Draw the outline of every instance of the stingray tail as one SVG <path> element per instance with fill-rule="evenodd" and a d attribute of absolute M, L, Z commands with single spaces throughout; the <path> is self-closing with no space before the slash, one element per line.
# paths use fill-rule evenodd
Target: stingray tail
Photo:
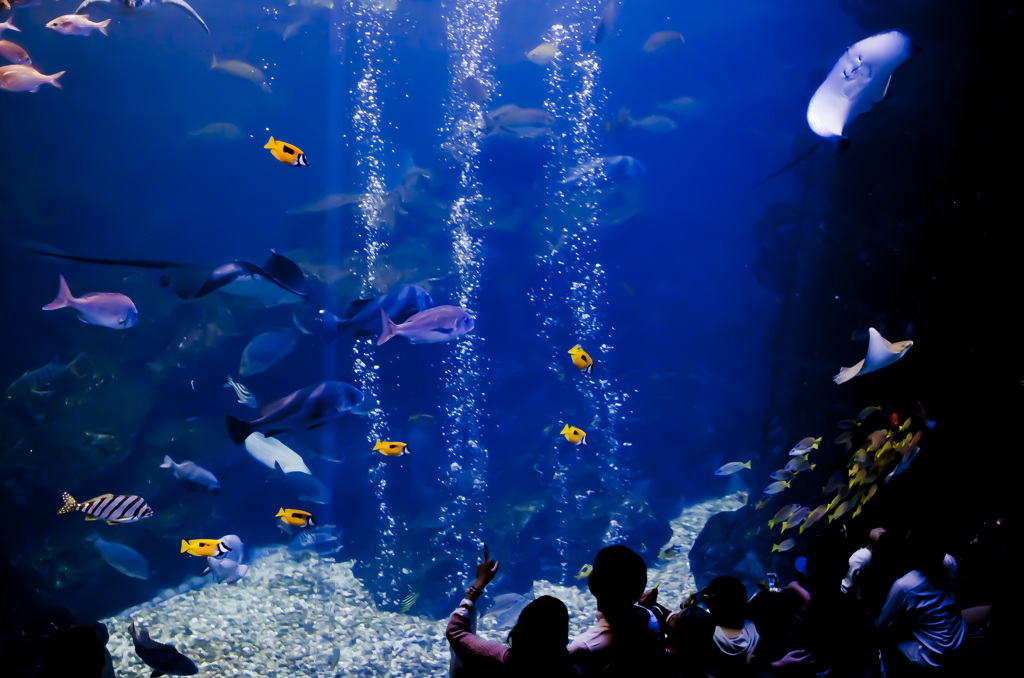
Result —
<path fill-rule="evenodd" d="M 42 307 L 42 310 L 54 310 L 67 307 L 74 299 L 62 274 L 60 275 L 59 282 L 59 290 L 57 296 L 53 301 Z"/>
<path fill-rule="evenodd" d="M 756 183 L 753 187 L 757 187 L 767 182 L 777 176 L 791 169 L 804 161 L 811 156 L 816 149 L 821 145 L 821 142 L 817 142 L 789 163 L 775 172 Z"/>
<path fill-rule="evenodd" d="M 382 308 L 381 312 L 382 320 L 382 332 L 377 341 L 377 346 L 381 345 L 389 340 L 397 334 L 397 327 L 393 321 L 388 316 L 386 312 Z"/>
<path fill-rule="evenodd" d="M 27 252 L 39 255 L 87 263 L 157 269 L 176 268 L 182 267 L 182 263 L 163 261 L 120 259 L 110 259 L 86 257 L 62 254 L 33 249 L 26 249 Z"/>

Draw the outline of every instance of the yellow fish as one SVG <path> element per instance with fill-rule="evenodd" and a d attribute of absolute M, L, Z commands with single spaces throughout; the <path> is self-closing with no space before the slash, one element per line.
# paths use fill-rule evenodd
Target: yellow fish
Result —
<path fill-rule="evenodd" d="M 407 448 L 407 444 L 402 442 L 396 442 L 382 441 L 378 439 L 373 449 L 375 451 L 379 451 L 382 455 L 394 457 L 412 453 Z"/>
<path fill-rule="evenodd" d="M 567 440 L 575 445 L 586 445 L 586 433 L 580 429 L 566 425 L 563 428 L 560 432 Z"/>
<path fill-rule="evenodd" d="M 583 565 L 575 576 L 576 580 L 581 580 L 589 577 L 593 570 L 592 565 L 588 564 Z"/>
<path fill-rule="evenodd" d="M 272 155 L 281 162 L 294 167 L 303 166 L 308 166 L 308 162 L 304 153 L 296 147 L 277 140 L 276 142 L 272 135 L 264 148 L 270 150 Z"/>
<path fill-rule="evenodd" d="M 580 370 L 589 375 L 593 373 L 593 362 L 589 355 L 577 344 L 567 352 L 571 355 L 573 364 Z"/>
<path fill-rule="evenodd" d="M 667 561 L 680 554 L 681 550 L 681 545 L 670 545 L 660 551 L 657 557 L 659 561 Z"/>
<path fill-rule="evenodd" d="M 297 527 L 314 527 L 318 524 L 309 512 L 293 509 L 287 509 L 281 508 L 275 517 L 279 517 L 284 524 Z"/>
<path fill-rule="evenodd" d="M 222 540 L 208 539 L 198 539 L 187 541 L 182 539 L 181 546 L 181 553 L 188 553 L 195 556 L 204 557 L 213 557 L 218 558 L 223 556 L 232 549 L 220 541 Z"/>
<path fill-rule="evenodd" d="M 794 539 L 790 538 L 777 544 L 773 544 L 771 551 L 771 553 L 788 551 L 794 547 L 796 543 Z"/>

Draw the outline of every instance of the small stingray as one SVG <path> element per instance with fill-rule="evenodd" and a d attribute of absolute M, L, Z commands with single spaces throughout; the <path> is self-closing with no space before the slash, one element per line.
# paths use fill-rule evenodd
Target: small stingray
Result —
<path fill-rule="evenodd" d="M 854 377 L 884 368 L 898 361 L 909 349 L 914 343 L 910 340 L 891 343 L 882 337 L 876 329 L 869 327 L 869 345 L 866 357 L 851 367 L 843 367 L 837 375 L 833 378 L 835 383 L 840 384 L 846 382 Z"/>
<path fill-rule="evenodd" d="M 893 73 L 913 52 L 913 45 L 909 37 L 896 29 L 871 36 L 848 47 L 810 100 L 807 111 L 807 121 L 812 131 L 822 139 L 837 140 L 839 150 L 844 150 L 846 139 L 844 133 L 846 126 L 859 115 L 868 111 L 877 103 L 881 102 L 888 92 Z M 755 188 L 806 160 L 820 146 L 820 142 L 813 145 L 785 166 L 758 182 Z"/>
<path fill-rule="evenodd" d="M 86 263 L 155 269 L 163 272 L 160 283 L 164 287 L 170 286 L 178 297 L 185 300 L 197 299 L 215 291 L 257 299 L 269 306 L 277 304 L 301 302 L 306 299 L 308 293 L 301 269 L 291 260 L 271 250 L 272 255 L 262 267 L 254 263 L 242 260 L 235 260 L 215 267 L 159 260 L 112 259 L 68 255 L 28 248 L 29 253 Z"/>
<path fill-rule="evenodd" d="M 826 139 L 842 137 L 845 127 L 857 116 L 871 109 L 875 103 L 881 102 L 887 94 L 893 71 L 912 55 L 912 43 L 909 37 L 896 29 L 871 36 L 848 47 L 812 98 L 808 107 L 807 118 L 810 128 L 819 136 Z"/>
<path fill-rule="evenodd" d="M 154 669 L 151 678 L 158 678 L 162 675 L 194 675 L 198 673 L 198 668 L 193 661 L 179 652 L 173 645 L 156 642 L 150 638 L 148 630 L 142 625 L 137 632 L 133 621 L 129 629 L 135 648 L 136 654 L 149 666 Z"/>

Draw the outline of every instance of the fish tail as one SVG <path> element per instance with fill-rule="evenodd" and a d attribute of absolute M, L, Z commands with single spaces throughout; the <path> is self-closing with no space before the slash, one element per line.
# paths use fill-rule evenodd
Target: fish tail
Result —
<path fill-rule="evenodd" d="M 377 341 L 377 345 L 379 346 L 386 342 L 397 334 L 397 327 L 393 321 L 388 316 L 386 312 L 382 308 L 381 312 L 382 320 L 382 332 Z"/>
<path fill-rule="evenodd" d="M 270 136 L 269 141 L 265 144 L 264 148 L 267 149 L 273 149 L 275 146 L 275 141 L 273 136 Z"/>
<path fill-rule="evenodd" d="M 383 448 L 383 445 L 379 439 L 377 439 L 375 445 L 373 449 L 375 451 L 377 451 Z"/>
<path fill-rule="evenodd" d="M 62 85 L 60 84 L 59 79 L 62 75 L 64 75 L 66 71 L 61 71 L 50 76 L 49 84 L 50 84 L 59 89 L 62 89 Z"/>
<path fill-rule="evenodd" d="M 98 23 L 97 28 L 102 34 L 106 36 L 108 35 L 107 28 L 111 20 L 110 18 L 106 20 Z"/>
<path fill-rule="evenodd" d="M 277 513 L 275 517 L 281 517 L 285 515 L 284 509 L 282 508 L 280 508 L 278 513 Z"/>
<path fill-rule="evenodd" d="M 17 32 L 21 32 L 21 30 L 13 25 L 12 19 L 8 19 L 4 24 L 5 29 Z"/>
<path fill-rule="evenodd" d="M 63 492 L 62 496 L 64 503 L 63 507 L 58 511 L 58 514 L 65 514 L 73 511 L 77 508 L 77 503 L 75 499 L 67 492 Z"/>
<path fill-rule="evenodd" d="M 566 435 L 564 434 L 568 433 L 569 429 L 568 425 L 566 424 L 560 432 L 561 435 Z"/>
<path fill-rule="evenodd" d="M 187 541 L 186 540 L 182 540 L 181 545 L 181 551 L 179 552 L 184 553 L 188 551 L 189 545 Z"/>
<path fill-rule="evenodd" d="M 63 276 L 64 275 L 60 275 L 59 280 L 59 288 L 57 296 L 53 301 L 42 307 L 42 310 L 54 310 L 67 307 L 74 299 Z"/>
<path fill-rule="evenodd" d="M 213 53 L 211 63 L 211 67 L 210 65 L 211 70 L 216 68 L 218 64 L 218 63 L 215 53 L 214 55 Z"/>
<path fill-rule="evenodd" d="M 252 431 L 251 425 L 247 422 L 238 419 L 226 414 L 226 423 L 229 435 L 233 442 L 237 445 L 242 444 Z"/>
<path fill-rule="evenodd" d="M 579 352 L 580 348 L 580 344 L 576 344 L 573 348 L 568 351 L 569 354 L 575 355 Z"/>
<path fill-rule="evenodd" d="M 170 455 L 165 455 L 163 462 L 160 466 L 160 468 L 171 468 L 174 462 L 169 456 Z"/>
<path fill-rule="evenodd" d="M 771 552 L 774 553 L 780 550 L 777 544 L 773 545 Z"/>

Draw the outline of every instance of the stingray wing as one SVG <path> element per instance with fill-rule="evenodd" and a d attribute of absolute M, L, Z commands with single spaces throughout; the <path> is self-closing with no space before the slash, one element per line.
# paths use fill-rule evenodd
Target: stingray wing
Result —
<path fill-rule="evenodd" d="M 190 14 L 195 20 L 199 22 L 209 35 L 210 30 L 204 21 L 192 7 L 188 3 L 183 0 L 160 0 L 165 4 L 171 4 L 179 7 Z M 86 0 L 86 4 L 92 1 L 110 1 L 108 0 Z M 81 8 L 79 8 L 80 13 Z"/>

